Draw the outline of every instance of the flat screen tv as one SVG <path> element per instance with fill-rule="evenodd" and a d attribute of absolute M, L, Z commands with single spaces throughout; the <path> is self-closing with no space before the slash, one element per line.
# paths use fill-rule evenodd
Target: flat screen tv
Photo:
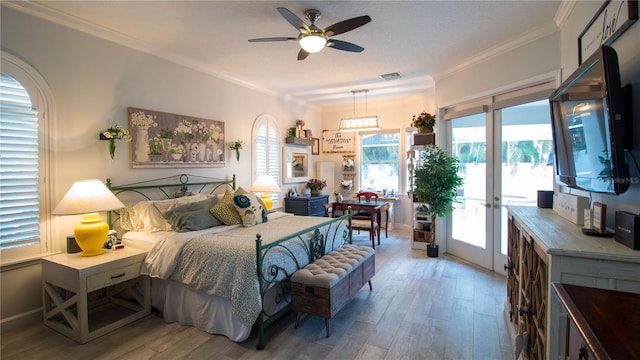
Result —
<path fill-rule="evenodd" d="M 629 169 L 624 159 L 625 148 L 631 148 L 630 113 L 623 95 L 621 84 L 617 54 L 614 49 L 608 46 L 602 46 L 597 52 L 586 60 L 550 97 L 550 105 L 556 165 L 556 181 L 567 186 L 594 192 L 620 195 L 626 191 L 630 185 Z M 624 93 L 632 91 L 628 85 Z"/>

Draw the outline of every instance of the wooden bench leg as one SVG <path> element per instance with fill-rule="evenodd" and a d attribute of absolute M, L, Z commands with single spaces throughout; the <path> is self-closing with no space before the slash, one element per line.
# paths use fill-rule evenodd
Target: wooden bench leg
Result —
<path fill-rule="evenodd" d="M 326 333 L 326 337 L 330 337 L 330 319 L 325 319 L 325 325 Z"/>

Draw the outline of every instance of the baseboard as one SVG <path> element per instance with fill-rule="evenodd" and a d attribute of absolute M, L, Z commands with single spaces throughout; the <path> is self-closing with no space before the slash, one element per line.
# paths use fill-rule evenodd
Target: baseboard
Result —
<path fill-rule="evenodd" d="M 5 319 L 0 320 L 0 333 L 4 333 L 6 331 L 29 327 L 39 323 L 42 323 L 43 319 L 43 312 L 42 308 L 38 308 L 21 314 L 15 315 Z"/>

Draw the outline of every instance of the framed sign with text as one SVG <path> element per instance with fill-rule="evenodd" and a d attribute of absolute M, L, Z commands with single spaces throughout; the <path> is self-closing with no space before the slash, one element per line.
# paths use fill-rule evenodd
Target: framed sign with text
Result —
<path fill-rule="evenodd" d="M 607 0 L 601 7 L 585 28 L 578 38 L 579 60 L 579 65 L 602 45 L 610 45 L 629 27 L 638 19 L 638 0 Z"/>
<path fill-rule="evenodd" d="M 356 136 L 356 132 L 346 132 L 327 130 L 323 130 L 322 139 L 322 149 L 323 153 L 354 153 L 356 150 L 355 144 Z"/>

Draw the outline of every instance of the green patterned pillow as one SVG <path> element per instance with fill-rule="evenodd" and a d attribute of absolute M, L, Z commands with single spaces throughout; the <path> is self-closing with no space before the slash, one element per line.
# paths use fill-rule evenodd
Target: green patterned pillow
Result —
<path fill-rule="evenodd" d="M 222 199 L 219 200 L 210 210 L 211 214 L 221 221 L 226 225 L 230 225 L 243 224 L 242 219 L 239 214 L 234 204 L 234 196 L 243 194 L 247 193 L 243 188 L 239 187 L 234 194 L 229 191 L 226 191 Z"/>
<path fill-rule="evenodd" d="M 267 212 L 263 204 L 255 194 L 251 193 L 247 193 L 245 194 L 235 195 L 233 198 L 235 207 L 241 218 L 243 226 L 248 227 L 267 221 Z"/>

